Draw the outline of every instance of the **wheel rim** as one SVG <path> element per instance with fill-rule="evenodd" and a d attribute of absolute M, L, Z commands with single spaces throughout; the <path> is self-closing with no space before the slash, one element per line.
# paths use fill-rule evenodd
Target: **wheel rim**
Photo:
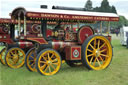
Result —
<path fill-rule="evenodd" d="M 27 60 L 27 63 L 26 61 L 28 69 L 31 71 L 36 71 L 36 67 L 35 63 L 36 61 L 36 57 L 37 55 L 35 50 L 37 49 L 32 49 L 28 54 L 28 56 L 26 56 Z"/>
<path fill-rule="evenodd" d="M 9 50 L 6 55 L 6 62 L 9 67 L 14 68 L 19 68 L 24 65 L 25 59 L 25 54 L 23 50 L 19 48 L 13 48 Z"/>
<path fill-rule="evenodd" d="M 112 57 L 112 48 L 110 43 L 105 37 L 101 36 L 96 36 L 92 38 L 87 45 L 85 52 L 87 64 L 90 65 L 88 66 L 95 70 L 100 70 L 105 68 L 110 64 Z"/>
<path fill-rule="evenodd" d="M 38 67 L 40 72 L 44 75 L 52 75 L 58 72 L 61 66 L 61 60 L 60 55 L 56 52 L 52 50 L 48 50 L 44 52 L 40 55 L 38 62 Z"/>
<path fill-rule="evenodd" d="M 0 56 L 0 60 L 3 65 L 7 64 L 5 62 L 5 58 L 6 48 L 3 48 L 1 51 Z"/>

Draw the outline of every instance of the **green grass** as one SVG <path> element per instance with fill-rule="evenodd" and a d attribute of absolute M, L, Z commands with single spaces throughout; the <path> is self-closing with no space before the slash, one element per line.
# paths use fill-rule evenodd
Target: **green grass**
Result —
<path fill-rule="evenodd" d="M 0 80 L 0 85 L 128 85 L 128 53 L 128 49 L 126 49 L 126 47 L 120 45 L 120 42 L 118 38 L 114 38 L 112 41 L 112 44 L 114 48 L 114 54 L 113 59 L 110 65 L 107 69 L 99 71 L 91 71 L 86 68 L 82 66 L 73 68 L 68 66 L 69 65 L 63 64 L 61 70 L 56 75 L 50 76 L 43 76 L 36 72 L 30 72 L 26 69 L 25 65 L 23 68 L 17 69 L 12 69 L 7 67 L 0 64 L 0 70 L 1 74 L 0 75 L 1 79 Z"/>

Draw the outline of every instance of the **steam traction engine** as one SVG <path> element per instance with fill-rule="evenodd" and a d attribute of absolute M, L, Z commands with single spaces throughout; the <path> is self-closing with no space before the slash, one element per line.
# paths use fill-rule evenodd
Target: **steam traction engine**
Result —
<path fill-rule="evenodd" d="M 104 69 L 108 67 L 112 59 L 112 47 L 110 42 L 105 36 L 101 35 L 94 35 L 94 33 L 93 29 L 89 26 L 81 26 L 83 22 L 84 23 L 94 23 L 97 21 L 118 21 L 118 17 L 116 14 L 110 13 L 87 12 L 79 11 L 74 11 L 64 10 L 62 11 L 54 9 L 50 10 L 46 9 L 38 9 L 38 12 L 37 10 L 21 8 L 20 6 L 20 8 L 16 8 L 11 14 L 12 19 L 16 19 L 18 20 L 18 24 L 20 24 L 20 20 L 24 20 L 24 34 L 19 37 L 20 40 L 32 42 L 33 43 L 35 47 L 31 49 L 27 52 L 25 62 L 27 67 L 30 71 L 34 71 L 37 70 L 40 74 L 47 75 L 52 75 L 56 73 L 60 70 L 61 66 L 62 60 L 65 60 L 67 64 L 71 66 L 75 66 L 79 63 L 81 63 L 86 67 L 89 69 L 95 70 L 99 70 Z M 27 36 L 27 32 L 26 27 L 27 27 L 26 20 L 37 20 L 41 21 L 41 30 L 42 36 L 40 37 L 32 37 L 28 35 Z M 47 22 L 56 22 L 56 25 L 48 25 Z M 101 26 L 102 28 L 102 23 Z M 20 25 L 19 28 L 20 30 Z"/>
<path fill-rule="evenodd" d="M 2 18 L 0 20 L 0 42 L 3 47 L 3 48 L 0 53 L 0 59 L 1 63 L 5 65 L 6 63 L 9 67 L 14 68 L 19 68 L 24 65 L 25 59 L 25 52 L 29 51 L 27 50 L 29 49 L 33 47 L 33 46 L 32 42 L 20 40 L 17 38 L 19 37 L 16 27 L 17 29 L 18 24 L 17 20 L 14 20 Z M 28 33 L 30 33 L 29 35 L 34 37 L 38 37 L 37 36 L 40 30 L 38 29 L 40 22 L 27 21 L 29 30 L 28 29 Z M 20 29 L 19 34 L 23 35 L 22 34 L 20 31 L 24 29 Z M 23 23 L 23 21 L 20 22 Z"/>

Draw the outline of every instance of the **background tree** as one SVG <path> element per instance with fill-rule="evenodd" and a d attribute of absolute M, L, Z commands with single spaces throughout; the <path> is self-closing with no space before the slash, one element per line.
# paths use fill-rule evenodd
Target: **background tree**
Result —
<path fill-rule="evenodd" d="M 92 5 L 92 1 L 90 0 L 88 0 L 85 5 L 85 10 L 88 11 L 92 11 L 93 9 Z"/>
<path fill-rule="evenodd" d="M 114 13 L 118 14 L 117 13 L 115 6 L 112 6 L 111 12 Z"/>

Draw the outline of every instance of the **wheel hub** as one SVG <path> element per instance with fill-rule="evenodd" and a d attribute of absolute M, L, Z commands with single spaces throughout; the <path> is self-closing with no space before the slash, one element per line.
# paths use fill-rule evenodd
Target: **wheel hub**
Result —
<path fill-rule="evenodd" d="M 16 55 L 14 55 L 13 59 L 16 60 L 18 59 L 18 56 Z"/>
<path fill-rule="evenodd" d="M 98 49 L 96 49 L 94 54 L 95 54 L 96 57 L 99 57 L 100 55 L 100 50 Z"/>
<path fill-rule="evenodd" d="M 52 62 L 51 61 L 47 61 L 47 64 L 52 64 Z"/>

